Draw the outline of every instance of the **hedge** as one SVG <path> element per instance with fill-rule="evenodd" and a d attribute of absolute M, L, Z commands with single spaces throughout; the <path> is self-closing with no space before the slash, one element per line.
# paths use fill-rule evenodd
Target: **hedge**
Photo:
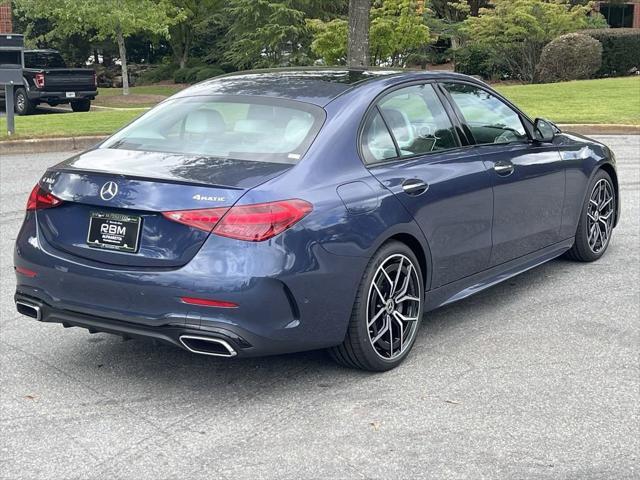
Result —
<path fill-rule="evenodd" d="M 597 73 L 598 76 L 616 76 L 625 75 L 636 69 L 640 69 L 640 29 L 636 28 L 608 28 L 604 29 L 583 30 L 579 33 L 587 34 L 601 42 L 603 49 L 602 64 Z"/>

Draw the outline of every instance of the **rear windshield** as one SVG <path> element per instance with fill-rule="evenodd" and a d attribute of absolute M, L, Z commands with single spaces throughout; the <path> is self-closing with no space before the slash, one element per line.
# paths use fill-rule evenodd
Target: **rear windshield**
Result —
<path fill-rule="evenodd" d="M 24 54 L 25 68 L 65 68 L 66 64 L 60 54 L 56 52 L 25 52 Z"/>
<path fill-rule="evenodd" d="M 324 110 L 316 106 L 291 100 L 256 97 L 224 96 L 197 96 L 172 99 L 165 101 L 106 141 L 101 148 L 162 152 L 250 161 L 296 164 L 310 145 L 324 121 Z"/>

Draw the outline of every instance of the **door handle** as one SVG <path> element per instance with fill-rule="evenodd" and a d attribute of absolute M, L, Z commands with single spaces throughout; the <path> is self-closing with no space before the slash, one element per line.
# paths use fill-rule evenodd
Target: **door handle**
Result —
<path fill-rule="evenodd" d="M 498 175 L 503 176 L 508 176 L 513 173 L 514 169 L 514 165 L 510 162 L 501 161 L 497 162 L 496 162 L 494 166 L 494 170 Z"/>
<path fill-rule="evenodd" d="M 402 184 L 402 188 L 405 193 L 409 195 L 416 196 L 420 195 L 428 190 L 429 186 L 427 183 L 419 179 L 411 179 L 405 180 Z"/>

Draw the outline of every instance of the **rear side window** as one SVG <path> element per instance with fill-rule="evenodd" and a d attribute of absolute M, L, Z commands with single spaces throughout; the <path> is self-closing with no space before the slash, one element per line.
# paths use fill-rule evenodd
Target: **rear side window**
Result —
<path fill-rule="evenodd" d="M 25 68 L 65 68 L 66 64 L 60 54 L 56 52 L 25 52 L 24 55 Z"/>
<path fill-rule="evenodd" d="M 459 147 L 458 141 L 451 122 L 444 108 L 431 85 L 425 84 L 398 89 L 381 98 L 377 106 L 379 113 L 366 125 L 363 138 L 365 158 L 368 150 L 372 155 L 364 159 L 369 163 L 380 161 L 390 158 L 390 145 L 398 148 L 393 157 L 406 157 Z M 382 129 L 382 124 L 388 128 L 386 134 Z M 389 139 L 389 130 L 393 138 Z M 382 141 L 384 148 L 380 149 Z"/>
<path fill-rule="evenodd" d="M 374 163 L 397 157 L 397 152 L 391 135 L 377 108 L 374 115 L 370 117 L 365 126 L 363 133 L 363 152 L 366 163 Z"/>
<path fill-rule="evenodd" d="M 466 84 L 449 83 L 443 85 L 451 96 L 454 102 L 462 114 L 477 144 L 506 143 L 525 141 L 529 139 L 519 115 L 499 98 L 480 88 Z"/>
<path fill-rule="evenodd" d="M 291 100 L 235 96 L 198 96 L 172 99 L 164 102 L 110 138 L 102 147 L 132 150 L 164 152 L 249 161 L 296 164 L 307 150 L 324 121 L 324 110 L 316 106 Z"/>

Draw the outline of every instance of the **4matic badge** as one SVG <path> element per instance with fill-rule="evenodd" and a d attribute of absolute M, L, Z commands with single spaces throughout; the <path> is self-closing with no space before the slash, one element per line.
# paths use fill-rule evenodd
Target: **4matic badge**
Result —
<path fill-rule="evenodd" d="M 220 196 L 209 196 L 197 194 L 192 197 L 192 199 L 199 201 L 221 202 L 224 202 L 226 199 L 226 197 Z"/>

